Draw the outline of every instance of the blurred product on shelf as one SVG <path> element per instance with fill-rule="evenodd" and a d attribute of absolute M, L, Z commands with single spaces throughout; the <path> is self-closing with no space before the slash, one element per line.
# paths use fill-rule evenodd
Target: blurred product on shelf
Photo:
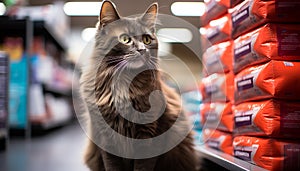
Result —
<path fill-rule="evenodd" d="M 233 107 L 234 118 L 235 126 L 235 133 L 245 135 L 266 136 L 270 137 L 283 138 L 288 138 L 292 139 L 296 138 L 300 138 L 300 134 L 298 134 L 300 131 L 300 102 L 292 102 L 282 101 L 271 99 L 270 100 L 249 102 L 240 104 Z"/>
<path fill-rule="evenodd" d="M 3 150 L 5 150 L 7 147 L 8 133 L 8 124 L 9 110 L 8 106 L 9 102 L 8 103 L 8 98 L 9 92 L 8 94 L 9 78 L 9 58 L 8 54 L 2 51 L 0 51 L 0 151 Z"/>
<path fill-rule="evenodd" d="M 26 118 L 28 107 L 27 108 L 28 99 L 27 101 L 28 89 L 28 72 L 27 68 L 29 64 L 28 63 L 27 57 L 24 51 L 23 44 L 23 38 L 19 37 L 5 37 L 3 43 L 0 47 L 9 54 L 10 58 L 10 72 L 9 95 L 9 112 L 10 114 L 9 119 L 9 123 L 11 127 L 24 129 L 27 125 L 27 118 Z"/>
<path fill-rule="evenodd" d="M 37 124 L 41 124 L 45 129 L 51 125 L 55 125 L 66 122 L 72 118 L 71 105 L 70 101 L 71 96 L 72 78 L 72 68 L 60 66 L 59 63 L 62 60 L 57 60 L 54 56 L 50 56 L 47 51 L 46 46 L 48 46 L 43 37 L 35 36 L 33 40 L 33 45 L 31 51 L 31 74 L 30 97 L 29 95 L 30 103 L 30 119 L 31 123 Z"/>
<path fill-rule="evenodd" d="M 218 73 L 213 74 L 202 79 L 200 86 L 200 92 L 202 93 L 203 101 L 204 102 L 208 103 L 213 102 L 226 102 L 233 101 L 233 90 L 234 92 L 233 85 L 234 76 L 231 72 L 226 74 L 222 73 L 218 74 Z"/>
<path fill-rule="evenodd" d="M 227 73 L 232 70 L 233 49 L 232 45 L 232 41 L 228 41 L 226 42 L 220 43 L 213 46 L 207 49 L 204 53 L 202 59 L 203 66 L 203 70 L 202 72 L 205 77 L 214 73 Z"/>
<path fill-rule="evenodd" d="M 254 31 L 241 36 L 234 40 L 234 73 L 237 73 L 243 69 L 249 66 L 257 64 L 266 62 L 272 60 L 289 60 L 287 61 L 296 60 L 300 60 L 300 25 L 290 24 L 267 24 Z"/>
<path fill-rule="evenodd" d="M 269 138 L 267 139 L 254 137 L 244 136 L 238 136 L 233 139 L 234 156 L 262 167 L 268 170 L 277 171 L 284 171 L 282 170 L 291 171 L 295 171 L 300 170 L 300 146 L 299 142 L 296 142 L 279 139 L 273 139 Z"/>
<path fill-rule="evenodd" d="M 200 111 L 202 118 L 202 125 L 206 128 L 216 129 L 224 131 L 232 132 L 234 127 L 233 117 L 232 110 L 232 106 L 230 102 L 226 103 L 214 102 L 216 103 L 205 103 L 201 104 L 201 113 Z"/>
<path fill-rule="evenodd" d="M 205 128 L 203 130 L 203 140 L 206 146 L 221 151 L 230 155 L 233 155 L 233 147 L 232 145 L 233 141 L 233 137 L 231 133 L 224 132 L 217 130 Z"/>
<path fill-rule="evenodd" d="M 183 106 L 184 110 L 189 117 L 190 120 L 192 125 L 193 125 L 193 129 L 195 133 L 194 137 L 195 139 L 195 143 L 197 144 L 201 144 L 202 142 L 202 124 L 200 114 L 199 116 L 200 105 L 202 102 L 202 98 L 200 92 L 196 89 L 197 90 L 192 90 L 182 93 Z"/>
<path fill-rule="evenodd" d="M 234 100 L 235 104 L 248 101 L 261 100 L 269 98 L 283 99 L 288 100 L 299 100 L 300 94 L 300 81 L 300 62 L 296 62 L 278 61 L 272 60 L 265 64 L 248 68 L 242 71 L 236 75 L 234 83 Z"/>
<path fill-rule="evenodd" d="M 201 22 L 201 26 L 207 25 L 210 21 L 218 18 L 225 14 L 229 8 L 234 6 L 243 0 L 204 0 L 206 7 L 204 15 L 200 18 Z"/>
<path fill-rule="evenodd" d="M 229 11 L 232 17 L 232 28 L 233 26 L 232 34 L 233 38 L 235 38 L 242 34 L 254 29 L 259 26 L 265 23 L 270 22 L 292 22 L 290 23 L 300 22 L 299 16 L 300 14 L 300 5 L 298 1 L 290 0 L 246 0 L 241 3 Z"/>
<path fill-rule="evenodd" d="M 232 29 L 231 24 L 231 18 L 229 14 L 226 14 L 220 18 L 210 21 L 209 24 L 201 28 L 201 36 L 205 37 L 201 39 L 207 39 L 208 42 L 205 44 L 212 45 L 226 41 L 230 39 L 231 37 L 231 33 Z"/>
<path fill-rule="evenodd" d="M 10 57 L 10 97 L 9 95 L 10 109 L 10 128 L 24 132 L 26 137 L 30 135 L 30 127 L 35 128 L 40 128 L 45 129 L 64 125 L 68 119 L 73 118 L 71 93 L 73 73 L 73 65 L 66 57 L 66 47 L 53 28 L 60 28 L 59 23 L 53 23 L 55 21 L 60 22 L 57 17 L 60 17 L 60 13 L 55 14 L 51 11 L 51 16 L 48 16 L 48 8 L 34 7 L 30 11 L 31 7 L 16 7 L 14 11 L 10 11 L 10 15 L 15 17 L 0 16 L 1 32 L 6 34 L 0 34 L 0 49 L 6 51 Z M 45 9 L 45 14 L 41 14 L 43 9 Z M 53 17 L 57 18 L 54 21 Z M 68 34 L 63 34 L 64 37 Z"/>

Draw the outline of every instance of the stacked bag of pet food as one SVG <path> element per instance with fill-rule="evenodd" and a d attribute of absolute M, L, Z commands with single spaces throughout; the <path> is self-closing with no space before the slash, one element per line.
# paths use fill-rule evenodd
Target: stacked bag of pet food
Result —
<path fill-rule="evenodd" d="M 238 1 L 222 0 L 211 0 L 206 2 L 206 13 L 201 18 L 202 27 L 200 29 L 202 44 L 202 49 L 204 50 L 203 57 L 203 78 L 200 85 L 200 92 L 202 93 L 203 101 L 200 108 L 200 113 L 202 118 L 203 130 L 203 140 L 206 146 L 216 149 L 231 155 L 233 154 L 233 145 L 232 147 L 233 138 L 232 134 L 234 126 L 232 108 L 234 98 L 233 85 L 234 79 L 232 62 L 233 56 L 233 42 L 231 38 L 231 32 L 232 28 L 230 14 L 227 12 L 230 7 L 235 5 Z"/>
<path fill-rule="evenodd" d="M 232 22 L 233 54 L 234 94 L 234 104 L 232 108 L 234 116 L 234 137 L 233 144 L 234 156 L 269 170 L 300 170 L 300 65 L 300 5 L 299 1 L 291 0 L 245 0 L 229 10 Z"/>

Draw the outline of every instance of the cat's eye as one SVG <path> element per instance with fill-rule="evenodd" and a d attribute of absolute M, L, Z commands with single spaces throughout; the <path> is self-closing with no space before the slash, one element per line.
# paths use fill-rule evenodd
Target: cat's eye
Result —
<path fill-rule="evenodd" d="M 130 39 L 129 35 L 125 34 L 123 34 L 119 37 L 119 41 L 124 44 L 129 44 L 131 41 L 131 37 Z"/>
<path fill-rule="evenodd" d="M 147 45 L 151 44 L 152 40 L 150 36 L 148 35 L 143 35 L 142 40 L 143 38 L 143 43 Z"/>

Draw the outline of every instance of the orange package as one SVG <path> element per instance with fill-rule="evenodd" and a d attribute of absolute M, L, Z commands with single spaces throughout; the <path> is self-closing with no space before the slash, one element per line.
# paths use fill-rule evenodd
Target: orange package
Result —
<path fill-rule="evenodd" d="M 208 46 L 222 42 L 229 40 L 231 37 L 231 33 L 232 29 L 231 24 L 231 19 L 229 14 L 227 14 L 222 17 L 215 20 L 210 21 L 209 24 L 204 27 L 200 28 L 200 32 L 203 37 L 205 37 L 202 39 L 207 39 Z"/>
<path fill-rule="evenodd" d="M 300 2 L 293 0 L 246 0 L 232 9 L 229 10 L 229 13 L 231 13 L 232 19 L 232 24 L 233 28 L 232 33 L 233 38 L 235 38 L 242 34 L 247 32 L 265 23 L 270 22 L 300 22 L 299 18 L 300 12 L 299 7 L 300 9 Z"/>
<path fill-rule="evenodd" d="M 209 147 L 226 153 L 230 155 L 233 155 L 233 148 L 232 144 L 233 142 L 233 138 L 231 133 L 223 132 L 218 130 L 210 129 L 206 129 L 203 129 L 203 142 Z"/>
<path fill-rule="evenodd" d="M 201 104 L 200 109 L 201 116 L 202 120 L 202 125 L 207 128 L 216 128 L 220 130 L 232 132 L 234 127 L 233 116 L 231 107 L 232 107 L 231 103 L 221 103 L 215 102 L 217 103 L 205 103 Z"/>
<path fill-rule="evenodd" d="M 205 76 L 210 75 L 214 73 L 227 73 L 232 70 L 232 65 L 233 53 L 232 42 L 230 41 L 222 43 L 213 46 L 207 49 L 205 53 L 204 52 L 202 60 L 203 66 L 203 72 Z"/>
<path fill-rule="evenodd" d="M 209 0 L 205 1 L 205 12 L 201 18 L 200 17 L 201 22 L 201 26 L 203 26 L 207 25 L 210 21 L 218 18 L 225 14 L 230 6 L 230 0 Z"/>
<path fill-rule="evenodd" d="M 233 77 L 234 77 L 232 73 L 228 73 L 226 74 L 222 73 L 220 74 L 216 73 L 202 79 L 200 86 L 200 91 L 202 95 L 203 102 L 208 102 L 206 103 L 215 102 L 226 102 L 233 101 Z"/>
<path fill-rule="evenodd" d="M 281 138 L 300 138 L 300 134 L 298 134 L 300 131 L 300 102 L 292 102 L 280 101 L 271 99 L 265 101 L 251 102 L 243 103 L 233 107 L 235 130 L 234 132 L 238 134 L 246 135 L 265 136 Z"/>
<path fill-rule="evenodd" d="M 290 100 L 299 100 L 300 94 L 300 62 L 296 62 L 278 61 L 272 60 L 265 64 L 257 66 L 247 68 L 235 76 L 234 83 L 234 100 L 235 104 L 248 101 L 261 100 L 269 98 L 283 99 Z"/>
<path fill-rule="evenodd" d="M 270 138 L 266 139 L 262 138 L 243 136 L 238 136 L 234 138 L 233 143 L 234 156 L 236 157 L 257 165 L 271 171 L 284 171 L 282 170 L 291 171 L 300 171 L 300 146 L 299 142 L 295 142 L 283 140 L 270 139 Z"/>
<path fill-rule="evenodd" d="M 234 42 L 234 73 L 236 73 L 248 66 L 266 62 L 270 60 L 300 60 L 300 25 L 286 24 L 267 24 L 262 27 L 254 31 L 239 37 Z"/>
<path fill-rule="evenodd" d="M 244 0 L 205 0 L 205 12 L 201 18 L 200 17 L 201 22 L 201 26 L 205 26 L 206 25 L 212 20 L 216 19 L 220 17 L 226 13 L 230 7 L 233 7 L 239 3 L 243 1 Z"/>

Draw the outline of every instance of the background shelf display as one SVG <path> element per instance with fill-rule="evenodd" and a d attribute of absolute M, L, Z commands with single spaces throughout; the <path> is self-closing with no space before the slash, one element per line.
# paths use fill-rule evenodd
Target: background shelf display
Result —
<path fill-rule="evenodd" d="M 8 104 L 9 104 L 8 99 L 8 94 L 9 74 L 9 58 L 7 54 L 3 52 L 0 51 L 0 150 L 5 150 L 7 146 L 8 136 L 8 119 L 9 115 Z"/>
<path fill-rule="evenodd" d="M 206 158 L 223 167 L 229 170 L 234 171 L 267 171 L 267 170 L 260 167 L 247 162 L 232 156 L 216 150 L 211 148 L 209 148 L 203 145 L 199 145 L 201 146 L 197 146 L 196 149 L 200 154 L 202 157 Z"/>
<path fill-rule="evenodd" d="M 0 16 L 0 49 L 11 53 L 18 54 L 19 57 L 12 59 L 10 65 L 12 66 L 10 72 L 15 73 L 14 76 L 18 75 L 18 77 L 11 77 L 17 80 L 23 79 L 23 89 L 19 89 L 18 85 L 15 85 L 15 88 L 11 87 L 9 92 L 11 93 L 15 90 L 20 92 L 24 95 L 24 99 L 18 101 L 24 104 L 22 109 L 11 112 L 13 123 L 10 119 L 10 132 L 17 133 L 29 137 L 31 133 L 31 129 L 49 129 L 54 127 L 66 125 L 74 116 L 72 108 L 71 91 L 72 84 L 71 84 L 73 65 L 66 58 L 67 47 L 65 43 L 45 21 L 41 20 L 34 21 L 27 17 L 20 19 L 14 17 Z M 22 73 L 20 69 L 16 70 L 18 64 L 19 65 L 23 60 L 22 67 L 27 71 Z M 9 45 L 15 46 L 17 41 L 21 45 L 20 49 L 15 49 Z M 18 99 L 20 93 L 17 93 L 15 99 Z M 20 103 L 11 103 L 15 105 Z M 17 109 L 17 105 L 16 107 L 10 109 Z M 63 113 L 61 115 L 59 109 Z"/>

